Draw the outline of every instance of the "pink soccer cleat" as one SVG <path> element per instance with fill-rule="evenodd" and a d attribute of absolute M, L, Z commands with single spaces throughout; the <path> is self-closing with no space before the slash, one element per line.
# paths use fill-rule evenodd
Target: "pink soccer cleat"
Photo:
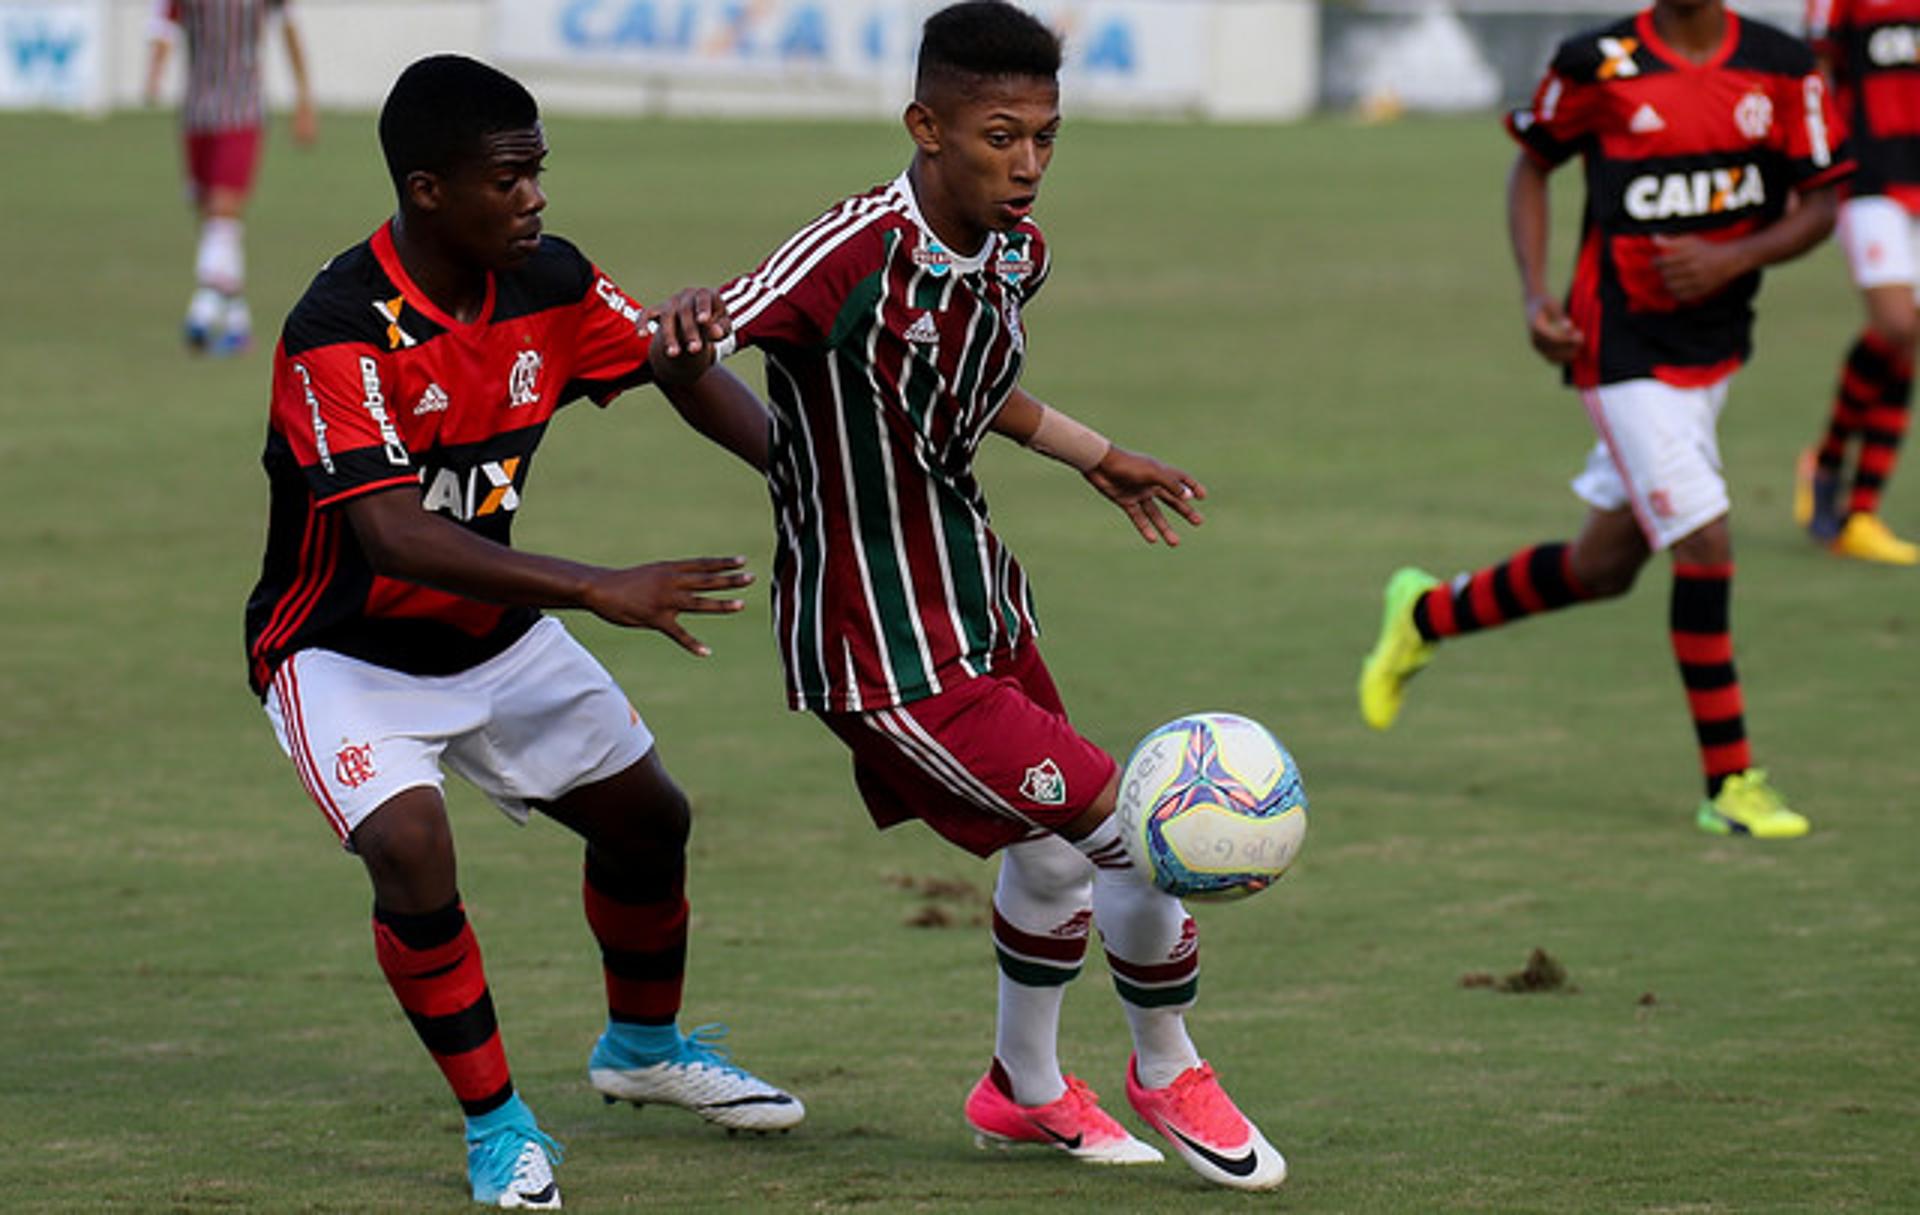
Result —
<path fill-rule="evenodd" d="M 1181 1073 L 1170 1086 L 1150 1090 L 1139 1083 L 1136 1058 L 1128 1061 L 1127 1096 L 1137 1113 L 1170 1141 L 1178 1154 L 1203 1178 L 1229 1188 L 1261 1190 L 1277 1188 L 1286 1178 L 1286 1161 L 1224 1093 L 1210 1066 L 1204 1062 Z"/>
<path fill-rule="evenodd" d="M 1029 1143 L 1049 1146 L 1084 1162 L 1115 1165 L 1157 1163 L 1164 1158 L 1158 1150 L 1138 1139 L 1099 1107 L 1097 1095 L 1077 1077 L 1066 1076 L 1067 1092 L 1052 1103 L 1031 1107 L 1018 1105 L 1009 1094 L 1004 1072 L 997 1060 L 979 1081 L 965 1103 L 965 1116 L 981 1148 Z"/>

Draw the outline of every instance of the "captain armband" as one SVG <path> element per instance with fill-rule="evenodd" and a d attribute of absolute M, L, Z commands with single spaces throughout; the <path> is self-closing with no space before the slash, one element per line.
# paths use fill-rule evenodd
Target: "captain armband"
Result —
<path fill-rule="evenodd" d="M 1098 466 L 1112 447 L 1111 441 L 1103 435 L 1069 416 L 1042 404 L 1039 423 L 1025 445 L 1087 474 Z"/>

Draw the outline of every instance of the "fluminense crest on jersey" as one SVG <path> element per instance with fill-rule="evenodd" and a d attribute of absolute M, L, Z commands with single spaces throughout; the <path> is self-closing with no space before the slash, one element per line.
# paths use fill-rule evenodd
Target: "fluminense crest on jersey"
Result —
<path fill-rule="evenodd" d="M 1033 263 L 1024 248 L 1015 248 L 1010 246 L 1002 250 L 996 265 L 997 272 L 1002 281 L 1011 286 L 1017 286 L 1021 281 L 1032 273 Z"/>

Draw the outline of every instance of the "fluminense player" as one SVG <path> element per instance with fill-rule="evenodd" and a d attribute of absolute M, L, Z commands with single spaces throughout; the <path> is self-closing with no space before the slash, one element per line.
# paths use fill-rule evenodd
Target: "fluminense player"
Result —
<path fill-rule="evenodd" d="M 1046 1145 L 1088 1162 L 1131 1165 L 1163 1158 L 1102 1109 L 1092 1088 L 1063 1071 L 1056 1044 L 1063 991 L 1082 967 L 1091 925 L 1099 928 L 1135 1049 L 1124 1080 L 1133 1107 L 1200 1174 L 1227 1187 L 1270 1189 L 1285 1178 L 1285 1160 L 1233 1104 L 1189 1038 L 1183 1016 L 1196 997 L 1199 963 L 1193 920 L 1131 864 L 1114 819 L 1117 764 L 1071 725 L 1039 651 L 1028 577 L 992 528 L 973 462 L 986 436 L 997 433 L 1066 463 L 1126 513 L 1145 541 L 1178 542 L 1168 511 L 1196 525 L 1203 488 L 1183 471 L 1120 447 L 1018 387 L 1027 343 L 1021 314 L 1051 272 L 1047 246 L 1031 215 L 1059 128 L 1059 38 L 1024 10 L 991 0 L 945 7 L 924 24 L 914 95 L 903 116 L 914 154 L 898 178 L 833 206 L 721 292 L 736 342 L 763 353 L 774 419 L 768 478 L 778 526 L 772 601 L 791 707 L 814 713 L 852 752 L 854 781 L 877 825 L 918 818 L 954 845 L 983 856 L 1003 850 L 991 928 L 999 967 L 995 1056 L 964 1105 L 966 1119 L 985 1140 Z"/>
<path fill-rule="evenodd" d="M 252 323 L 245 297 L 244 217 L 260 153 L 263 119 L 260 48 L 270 17 L 278 16 L 296 91 L 292 130 L 298 144 L 313 143 L 318 130 L 304 48 L 285 0 L 157 0 L 146 87 L 148 104 L 157 102 L 166 63 L 176 38 L 184 42 L 186 86 L 180 112 L 185 167 L 200 227 L 194 269 L 195 283 L 182 330 L 189 349 L 216 354 L 237 354 L 250 347 Z"/>
<path fill-rule="evenodd" d="M 1920 338 L 1915 289 L 1920 288 L 1920 109 L 1920 0 L 1809 0 L 1808 32 L 1831 82 L 1858 168 L 1839 207 L 1838 238 L 1866 307 L 1867 322 L 1844 359 L 1825 435 L 1798 463 L 1794 504 L 1796 522 L 1838 555 L 1899 566 L 1920 563 L 1920 547 L 1896 536 L 1879 515 L 1880 499 L 1893 470 L 1909 418 L 1915 347 Z M 1850 487 L 1842 485 L 1849 449 L 1855 456 Z"/>
<path fill-rule="evenodd" d="M 1576 538 L 1526 547 L 1504 561 L 1442 583 L 1417 568 L 1401 569 L 1386 584 L 1383 626 L 1358 682 L 1362 714 L 1378 730 L 1394 724 L 1408 680 L 1428 663 L 1440 641 L 1628 591 L 1654 551 L 1672 551 L 1669 634 L 1689 706 L 1707 788 L 1695 820 L 1704 831 L 1773 839 L 1804 835 L 1809 821 L 1788 808 L 1751 756 L 1729 627 L 1733 561 L 1728 496 L 1717 446 L 1717 423 L 1732 375 L 1749 357 L 1752 308 L 1762 268 L 1798 256 L 1822 240 L 1834 222 L 1836 184 L 1853 166 L 1834 141 L 1832 108 L 1808 47 L 1781 31 L 1729 11 L 1719 0 L 1660 0 L 1651 9 L 1562 43 L 1530 106 L 1507 118 L 1520 149 L 1509 178 L 1508 219 L 1531 343 L 1576 388 L 1599 437 L 1572 488 L 1590 507 Z M 1576 264 L 1564 305 L 1547 289 L 1548 174 L 1576 155 L 1585 160 L 1587 204 Z"/>
<path fill-rule="evenodd" d="M 514 1088 L 476 942 L 458 889 L 452 833 L 441 790 L 443 765 L 475 784 L 517 823 L 538 810 L 585 838 L 583 906 L 600 954 L 609 1018 L 588 1063 L 591 1083 L 610 1098 L 681 1105 L 728 1129 L 782 1130 L 802 1120 L 801 1102 L 726 1061 L 708 1032 L 678 1030 L 689 923 L 684 884 L 689 802 L 662 765 L 651 731 L 602 666 L 543 607 L 581 608 L 615 624 L 656 629 L 697 655 L 708 652 L 679 622 L 681 613 L 733 613 L 750 578 L 737 556 L 603 568 L 508 548 L 536 447 L 560 406 L 585 398 L 602 405 L 646 380 L 700 385 L 667 393 L 691 425 L 751 461 L 765 461 L 767 416 L 758 399 L 723 371 L 701 376 L 712 351 L 665 350 L 641 329 L 642 309 L 568 242 L 542 232 L 544 135 L 534 100 L 515 80 L 473 59 L 437 55 L 406 68 L 385 100 L 378 131 L 399 204 L 390 222 L 328 263 L 287 318 L 275 356 L 265 464 L 271 497 L 266 556 L 245 615 L 251 683 L 311 799 L 374 885 L 372 930 L 379 967 L 464 1111 L 472 1197 L 501 1207 L 559 1208 L 555 1148 Z"/>

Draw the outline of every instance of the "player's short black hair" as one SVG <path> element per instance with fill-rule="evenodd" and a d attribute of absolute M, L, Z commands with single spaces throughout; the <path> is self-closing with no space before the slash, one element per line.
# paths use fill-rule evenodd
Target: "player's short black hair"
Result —
<path fill-rule="evenodd" d="M 963 0 L 935 12 L 923 25 L 915 83 L 915 97 L 924 100 L 930 88 L 985 78 L 1022 77 L 1056 80 L 1062 63 L 1062 40 L 1054 31 L 1025 10 L 1003 0 Z"/>
<path fill-rule="evenodd" d="M 536 101 L 524 86 L 503 72 L 477 60 L 458 55 L 444 54 L 420 59 L 403 70 L 382 106 L 378 127 L 383 154 L 396 189 L 403 193 L 407 175 L 418 170 L 446 174 L 478 153 L 483 136 L 533 127 L 540 120 Z"/>

